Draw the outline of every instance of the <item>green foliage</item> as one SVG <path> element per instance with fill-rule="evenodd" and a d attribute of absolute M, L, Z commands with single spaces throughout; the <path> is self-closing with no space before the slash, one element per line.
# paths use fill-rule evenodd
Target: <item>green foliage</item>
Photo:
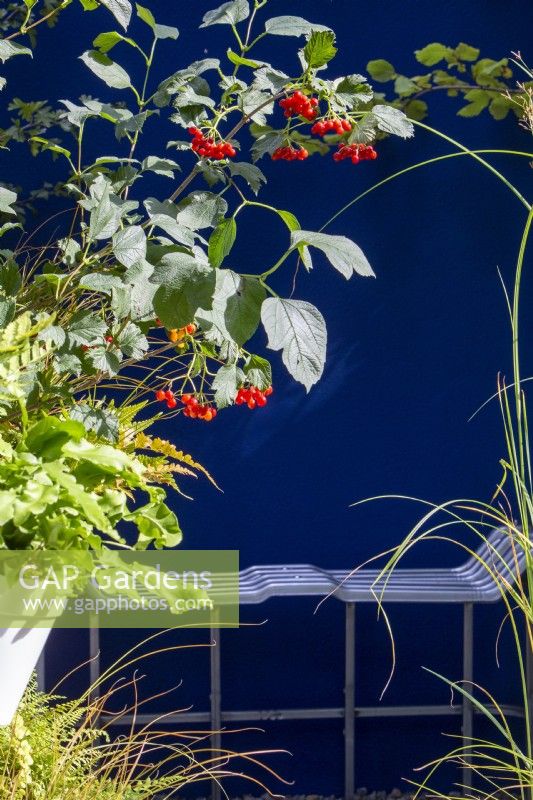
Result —
<path fill-rule="evenodd" d="M 232 405 L 242 384 L 270 387 L 273 371 L 266 359 L 247 348 L 261 325 L 271 350 L 280 351 L 286 368 L 307 390 L 321 377 L 326 357 L 326 324 L 320 312 L 304 300 L 278 298 L 271 284 L 279 268 L 301 259 L 308 270 L 312 265 L 310 248 L 318 249 L 345 278 L 374 275 L 361 249 L 347 238 L 302 230 L 293 212 L 257 201 L 267 177 L 254 162 L 283 144 L 305 148 L 316 159 L 337 147 L 338 139 L 313 137 L 309 119 L 284 117 L 277 101 L 298 91 L 314 99 L 317 119 L 341 116 L 356 130 L 364 126 L 368 142 L 385 131 L 405 138 L 414 132 L 403 112 L 378 103 L 371 110 L 372 89 L 361 74 L 329 77 L 326 69 L 337 52 L 334 31 L 300 17 L 280 16 L 260 21 L 262 1 L 232 0 L 204 13 L 202 27 L 224 25 L 229 39 L 219 58 L 204 58 L 184 68 L 170 63 L 168 77 L 158 84 L 150 80 L 154 58 L 178 37 L 178 29 L 160 23 L 149 8 L 123 0 L 69 0 L 53 6 L 29 1 L 16 29 L 0 41 L 0 60 L 33 53 L 32 31 L 40 25 L 45 7 L 52 22 L 69 3 L 88 12 L 101 10 L 103 29 L 80 57 L 105 94 L 106 101 L 87 96 L 62 100 L 59 112 L 43 101 L 7 100 L 12 122 L 0 135 L 4 148 L 27 141 L 34 154 L 55 159 L 62 192 L 76 209 L 64 236 L 43 248 L 0 250 L 0 320 L 6 355 L 0 350 L 0 433 L 3 443 L 0 464 L 0 547 L 34 547 L 173 546 L 182 538 L 177 520 L 165 504 L 164 487 L 178 488 L 176 476 L 192 477 L 200 467 L 167 451 L 146 452 L 135 437 L 156 419 L 165 406 L 148 407 L 169 390 L 175 402 L 167 407 L 175 417 L 183 410 L 178 397 L 185 392 L 220 409 Z M 261 263 L 260 256 L 241 273 L 234 259 L 234 246 L 252 208 L 282 221 L 274 264 Z M 252 54 L 264 36 L 283 37 L 294 54 L 296 73 L 291 76 Z M 177 160 L 142 151 L 145 127 L 156 128 L 164 116 L 180 129 L 177 141 L 162 140 L 156 153 L 174 147 Z M 25 223 L 16 191 L 0 186 L 0 236 Z M 224 142 L 232 154 L 215 159 L 191 147 L 190 125 L 200 127 L 204 141 Z M 88 160 L 86 142 L 96 138 L 99 125 L 113 128 L 117 147 Z M 147 197 L 142 179 L 147 172 L 162 182 L 176 181 L 178 171 L 184 174 L 172 188 Z M 147 414 L 148 420 L 129 419 L 130 434 L 124 433 L 122 420 L 131 406 Z M 255 139 L 249 158 L 238 135 L 247 126 Z M 110 13 L 120 29 L 109 30 Z M 144 446 L 156 441 L 145 433 Z"/>
<path fill-rule="evenodd" d="M 532 80 L 517 84 L 515 75 L 508 57 L 496 60 L 480 56 L 479 49 L 463 42 L 454 47 L 435 42 L 415 51 L 416 61 L 430 71 L 409 76 L 399 73 L 391 63 L 383 59 L 372 60 L 367 65 L 367 72 L 373 80 L 382 83 L 392 83 L 392 93 L 375 97 L 375 103 L 387 103 L 404 112 L 413 120 L 422 120 L 428 116 L 427 97 L 432 93 L 443 91 L 450 97 L 467 101 L 457 112 L 462 117 L 475 117 L 486 109 L 495 120 L 504 119 L 511 111 L 519 118 L 524 118 L 524 103 L 533 84 Z"/>
<path fill-rule="evenodd" d="M 247 761 L 278 779 L 275 772 L 261 762 L 264 753 L 248 753 L 241 756 L 236 752 L 222 749 L 214 754 L 205 748 L 205 734 L 184 731 L 178 735 L 161 736 L 160 726 L 144 725 L 138 730 L 133 729 L 127 718 L 129 712 L 136 714 L 146 698 L 139 699 L 138 677 L 128 680 L 119 679 L 111 686 L 106 685 L 119 669 L 146 658 L 146 653 L 139 654 L 139 645 L 105 672 L 106 683 L 102 687 L 103 679 L 79 698 L 71 700 L 38 691 L 34 680 L 29 684 L 12 725 L 0 727 L 0 800 L 154 800 L 180 793 L 194 783 L 213 779 L 219 781 L 233 773 L 231 764 L 237 760 L 236 772 L 245 777 Z M 108 723 L 110 717 L 123 724 L 127 733 L 115 738 L 111 736 Z M 101 698 L 91 699 L 91 689 L 101 690 Z M 157 652 L 171 652 L 176 648 L 160 647 Z M 148 752 L 151 758 L 142 758 Z"/>

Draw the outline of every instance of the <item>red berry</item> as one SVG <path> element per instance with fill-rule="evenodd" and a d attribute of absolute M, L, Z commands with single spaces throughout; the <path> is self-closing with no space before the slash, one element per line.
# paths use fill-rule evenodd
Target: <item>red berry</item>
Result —
<path fill-rule="evenodd" d="M 169 399 L 168 398 L 166 404 L 169 409 L 175 408 L 177 406 L 177 402 L 175 398 L 173 397 Z"/>
<path fill-rule="evenodd" d="M 264 395 L 268 397 L 268 396 L 272 395 L 273 391 L 273 387 L 271 386 L 268 387 L 268 388 L 264 390 Z"/>
<path fill-rule="evenodd" d="M 181 397 L 181 402 L 186 405 L 187 405 L 191 402 L 192 396 L 189 394 L 183 394 Z"/>
<path fill-rule="evenodd" d="M 113 336 L 112 335 L 108 335 L 105 337 L 105 341 L 108 343 L 112 343 L 114 340 Z"/>
<path fill-rule="evenodd" d="M 165 394 L 165 399 L 169 400 L 174 398 L 174 395 L 172 391 L 170 390 L 166 390 L 164 394 Z"/>
<path fill-rule="evenodd" d="M 255 400 L 258 407 L 262 407 L 266 406 L 267 402 L 267 399 L 263 393 L 259 393 L 256 397 Z"/>
<path fill-rule="evenodd" d="M 256 406 L 256 401 L 254 398 L 250 397 L 251 398 L 247 401 L 247 405 L 249 409 L 254 409 Z"/>
<path fill-rule="evenodd" d="M 81 348 L 83 352 L 87 352 L 90 349 L 88 345 L 85 344 L 81 346 Z"/>
<path fill-rule="evenodd" d="M 199 403 L 198 399 L 196 397 L 192 396 L 189 401 L 188 404 L 189 407 L 192 408 L 196 409 L 198 407 Z"/>
<path fill-rule="evenodd" d="M 161 390 L 157 390 L 155 393 L 156 400 L 160 401 L 164 401 L 166 398 L 166 394 L 163 390 L 159 389 Z"/>

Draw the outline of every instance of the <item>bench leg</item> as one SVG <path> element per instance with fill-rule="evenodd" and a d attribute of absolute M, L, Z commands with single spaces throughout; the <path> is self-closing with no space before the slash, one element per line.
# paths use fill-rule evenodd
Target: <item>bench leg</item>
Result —
<path fill-rule="evenodd" d="M 355 792 L 355 603 L 345 603 L 345 675 L 344 698 L 344 733 L 345 755 L 345 800 L 353 800 Z"/>
<path fill-rule="evenodd" d="M 212 756 L 216 758 L 221 748 L 221 728 L 222 724 L 221 715 L 221 628 L 214 627 L 210 629 L 211 638 L 210 659 L 210 717 L 211 739 Z M 212 781 L 211 792 L 211 796 L 212 800 L 220 800 L 221 796 L 221 787 L 216 781 Z"/>
<path fill-rule="evenodd" d="M 473 670 L 473 603 L 465 603 L 463 607 L 463 675 L 464 687 L 468 692 L 472 692 Z M 473 730 L 473 707 L 471 702 L 467 698 L 463 696 L 462 707 L 462 732 L 463 746 L 467 746 L 472 742 Z M 462 783 L 467 788 L 471 788 L 472 784 L 472 770 L 467 766 L 463 767 Z"/>

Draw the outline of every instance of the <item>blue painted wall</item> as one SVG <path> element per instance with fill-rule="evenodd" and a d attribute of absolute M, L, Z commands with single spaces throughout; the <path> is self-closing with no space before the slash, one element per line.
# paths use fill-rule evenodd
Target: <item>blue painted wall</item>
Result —
<path fill-rule="evenodd" d="M 489 499 L 500 474 L 498 460 L 504 453 L 497 409 L 492 405 L 469 424 L 470 413 L 494 390 L 497 371 L 509 372 L 510 341 L 497 267 L 511 279 L 524 210 L 509 191 L 475 164 L 460 158 L 416 172 L 376 192 L 339 219 L 329 231 L 349 235 L 367 251 L 378 280 L 355 279 L 348 284 L 317 258 L 313 274 L 299 276 L 298 295 L 319 305 L 329 324 L 328 366 L 322 382 L 309 396 L 288 380 L 278 359 L 274 357 L 276 394 L 265 410 L 251 414 L 240 407 L 230 410 L 208 428 L 179 420 L 160 429 L 205 464 L 225 489 L 221 495 L 204 483 L 194 486 L 194 503 L 176 501 L 189 548 L 239 548 L 243 565 L 270 562 L 311 562 L 324 567 L 349 567 L 400 541 L 418 512 L 411 504 L 380 502 L 350 510 L 352 501 L 377 494 L 398 493 L 440 501 L 457 496 Z M 530 0 L 502 4 L 493 0 L 403 2 L 383 0 L 368 5 L 342 0 L 271 0 L 271 14 L 294 13 L 331 26 L 338 32 L 339 54 L 332 69 L 339 74 L 362 71 L 369 58 L 385 57 L 406 73 L 416 69 L 412 51 L 431 41 L 472 43 L 494 58 L 528 47 L 533 14 Z M 227 707 L 270 708 L 282 705 L 342 705 L 342 609 L 332 600 L 315 615 L 313 602 L 300 601 L 291 606 L 275 603 L 242 612 L 245 621 L 269 623 L 226 634 L 224 645 L 224 701 Z M 451 148 L 422 132 L 413 141 L 383 143 L 378 161 L 357 167 L 314 158 L 304 165 L 261 164 L 270 179 L 263 198 L 295 212 L 306 229 L 317 229 L 339 206 L 387 174 Z M 449 702 L 446 689 L 419 669 L 424 664 L 455 678 L 460 675 L 460 619 L 455 610 L 392 609 L 399 659 L 397 674 L 384 703 Z M 76 98 L 80 91 L 107 96 L 76 59 L 103 26 L 102 15 L 86 15 L 80 29 L 78 13 L 69 8 L 57 29 L 42 34 L 35 62 L 10 63 L 11 91 L 24 98 Z M 412 775 L 412 768 L 445 749 L 440 731 L 457 731 L 457 722 L 424 719 L 358 724 L 358 785 L 387 789 Z M 243 747 L 257 741 L 292 751 L 294 758 L 275 761 L 301 792 L 339 792 L 342 785 L 342 725 L 334 723 L 281 723 L 262 738 L 250 733 L 231 743 Z M 221 26 L 198 32 L 197 25 L 211 2 L 183 3 L 151 2 L 158 20 L 181 27 L 180 41 L 164 46 L 154 80 L 204 54 L 221 56 L 227 46 Z M 487 117 L 471 121 L 456 117 L 454 100 L 433 98 L 430 122 L 473 148 L 528 149 L 528 136 L 511 120 L 497 124 Z M 365 706 L 376 702 L 389 670 L 388 641 L 372 607 L 361 609 L 358 620 L 357 701 Z M 236 246 L 234 264 L 247 272 L 266 267 L 285 246 L 285 230 L 258 213 Z M 177 662 L 160 662 L 146 684 L 157 688 L 184 677 L 176 704 L 206 708 L 206 669 L 190 654 Z M 496 608 L 478 614 L 478 677 L 496 687 L 503 699 L 513 699 L 515 679 L 496 671 L 493 639 L 499 620 Z M 36 165 L 18 151 L 0 156 L 5 179 L 34 181 Z M 62 657 L 51 656 L 49 668 L 57 673 L 83 656 L 81 637 L 59 635 Z M 271 39 L 256 54 L 291 71 L 293 40 Z M 411 555 L 411 565 L 456 564 L 459 555 L 451 550 L 427 545 Z M 146 152 L 161 154 L 169 125 L 152 119 L 145 141 Z M 501 169 L 527 191 L 530 173 L 525 161 L 497 159 Z M 106 659 L 120 652 L 130 636 L 104 635 Z M 94 148 L 101 155 L 112 145 L 111 134 L 95 127 Z M 279 292 L 286 291 L 292 277 L 290 269 L 279 280 Z M 504 643 L 503 668 L 512 669 L 512 659 Z M 524 372 L 531 375 L 531 353 L 524 353 Z M 52 175 L 45 159 L 40 162 L 41 177 Z M 152 189 L 163 197 L 168 184 L 160 182 Z M 172 127 L 168 139 L 180 136 Z"/>

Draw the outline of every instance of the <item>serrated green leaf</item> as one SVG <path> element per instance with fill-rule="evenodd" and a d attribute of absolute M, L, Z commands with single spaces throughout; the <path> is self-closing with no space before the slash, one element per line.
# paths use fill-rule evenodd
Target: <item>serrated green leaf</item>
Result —
<path fill-rule="evenodd" d="M 247 162 L 230 162 L 228 164 L 228 169 L 231 175 L 233 176 L 237 175 L 243 177 L 254 193 L 257 195 L 263 183 L 266 183 L 266 178 L 262 171 L 256 166 Z"/>
<path fill-rule="evenodd" d="M 116 413 L 105 408 L 93 407 L 83 403 L 76 403 L 70 410 L 70 418 L 82 423 L 86 431 L 93 432 L 99 436 L 109 441 L 114 442 L 118 441 L 119 431 L 119 421 Z"/>
<path fill-rule="evenodd" d="M 247 359 L 244 366 L 244 374 L 251 385 L 255 386 L 261 390 L 265 390 L 272 385 L 272 370 L 270 362 L 259 356 L 252 354 Z"/>
<path fill-rule="evenodd" d="M 319 380 L 323 372 L 326 358 L 327 334 L 325 322 L 320 312 L 311 304 L 305 301 L 276 298 L 271 297 L 264 301 L 261 312 L 262 322 L 268 336 L 268 347 L 273 350 L 282 350 L 282 361 L 291 375 L 306 387 L 307 391 Z"/>
<path fill-rule="evenodd" d="M 217 372 L 212 382 L 212 387 L 215 391 L 215 402 L 218 408 L 223 408 L 232 404 L 234 400 L 239 386 L 244 379 L 244 375 L 241 369 L 235 364 L 223 365 Z"/>
<path fill-rule="evenodd" d="M 411 138 L 414 134 L 414 126 L 409 120 L 404 112 L 391 106 L 383 105 L 375 105 L 372 109 L 371 115 L 376 121 L 377 127 L 383 132 L 399 136 L 402 138 Z"/>
<path fill-rule="evenodd" d="M 179 203 L 176 218 L 177 223 L 191 230 L 199 230 L 210 227 L 216 227 L 219 221 L 223 218 L 227 211 L 228 206 L 224 198 L 210 192 L 202 191 L 194 191 L 186 199 Z"/>
<path fill-rule="evenodd" d="M 236 239 L 237 231 L 237 226 L 235 218 L 231 217 L 221 221 L 214 230 L 209 239 L 208 250 L 209 260 L 213 266 L 219 267 L 230 252 Z"/>
<path fill-rule="evenodd" d="M 335 34 L 329 30 L 323 31 L 313 31 L 309 37 L 309 39 L 303 50 L 304 59 L 309 67 L 315 69 L 323 66 L 333 59 L 337 52 L 335 45 Z"/>
<path fill-rule="evenodd" d="M 162 261 L 155 270 L 151 280 L 152 284 L 159 284 L 153 299 L 154 312 L 167 329 L 183 327 L 191 322 L 199 308 L 210 309 L 215 286 L 216 272 L 210 265 L 202 263 L 185 253 L 169 253 L 163 257 Z"/>
<path fill-rule="evenodd" d="M 113 242 L 112 246 L 114 255 L 123 266 L 130 267 L 134 264 L 145 259 L 147 250 L 147 244 L 146 235 L 142 227 L 137 225 L 132 225 L 116 232 L 113 236 Z"/>
<path fill-rule="evenodd" d="M 102 345 L 93 347 L 87 352 L 86 356 L 91 362 L 95 369 L 108 375 L 113 376 L 117 374 L 120 368 L 121 359 L 119 353 L 114 349 L 112 350 Z"/>
<path fill-rule="evenodd" d="M 138 326 L 129 321 L 126 325 L 115 338 L 115 343 L 128 358 L 141 359 L 149 349 L 149 344 L 146 337 Z"/>
<path fill-rule="evenodd" d="M 87 311 L 77 311 L 72 317 L 66 330 L 70 342 L 75 345 L 81 345 L 85 344 L 90 345 L 101 341 L 107 329 L 106 323 L 95 313 Z"/>

